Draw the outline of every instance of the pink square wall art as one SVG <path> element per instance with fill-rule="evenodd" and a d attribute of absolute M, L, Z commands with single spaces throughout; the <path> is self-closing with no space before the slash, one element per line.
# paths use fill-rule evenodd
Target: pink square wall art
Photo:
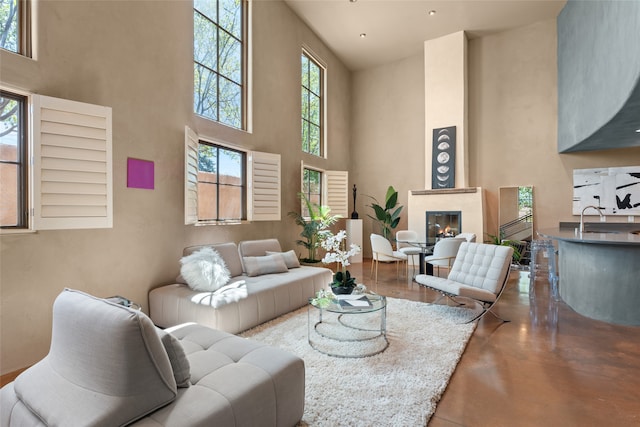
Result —
<path fill-rule="evenodd" d="M 154 189 L 154 162 L 140 159 L 128 158 L 127 161 L 127 187 L 131 188 Z"/>

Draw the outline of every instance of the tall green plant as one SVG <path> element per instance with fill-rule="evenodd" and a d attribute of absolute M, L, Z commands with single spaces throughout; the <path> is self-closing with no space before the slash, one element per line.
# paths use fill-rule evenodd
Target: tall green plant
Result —
<path fill-rule="evenodd" d="M 331 215 L 329 206 L 319 205 L 310 201 L 304 193 L 298 193 L 299 198 L 304 202 L 309 214 L 308 218 L 301 213 L 292 211 L 287 214 L 294 219 L 296 224 L 302 227 L 300 235 L 302 238 L 295 243 L 308 249 L 308 257 L 302 259 L 302 261 L 312 263 L 320 262 L 317 256 L 317 251 L 320 246 L 320 236 L 322 231 L 327 229 L 339 219 L 340 215 Z"/>
<path fill-rule="evenodd" d="M 367 215 L 381 226 L 383 236 L 390 241 L 392 241 L 393 231 L 398 225 L 400 220 L 400 216 L 403 206 L 397 204 L 398 197 L 398 193 L 393 186 L 389 186 L 386 193 L 384 205 L 379 204 L 377 200 L 374 197 L 370 196 L 375 202 L 368 206 L 374 210 L 375 216 Z"/>

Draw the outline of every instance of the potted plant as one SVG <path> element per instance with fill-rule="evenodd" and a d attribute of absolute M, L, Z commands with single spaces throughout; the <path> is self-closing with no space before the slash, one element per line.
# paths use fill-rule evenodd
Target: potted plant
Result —
<path fill-rule="evenodd" d="M 330 215 L 330 208 L 326 206 L 321 206 L 310 201 L 304 193 L 298 193 L 299 198 L 304 202 L 309 213 L 309 217 L 305 217 L 302 213 L 294 212 L 289 212 L 288 215 L 294 219 L 296 224 L 302 227 L 300 235 L 302 238 L 295 243 L 306 248 L 308 252 L 307 258 L 300 258 L 301 262 L 308 263 L 318 263 L 321 261 L 317 257 L 317 251 L 320 246 L 320 232 L 325 230 L 337 221 L 340 215 Z"/>
<path fill-rule="evenodd" d="M 350 294 L 356 286 L 355 279 L 346 268 L 350 263 L 348 258 L 359 253 L 361 249 L 358 245 L 351 244 L 349 249 L 346 248 L 346 230 L 340 230 L 336 235 L 325 229 L 321 234 L 321 247 L 327 251 L 322 260 L 323 263 L 330 264 L 335 262 L 339 264 L 334 275 L 332 283 L 330 285 L 334 294 Z"/>
<path fill-rule="evenodd" d="M 487 233 L 489 239 L 484 242 L 496 245 L 509 246 L 514 249 L 513 255 L 513 259 L 514 263 L 519 263 L 522 257 L 521 250 L 521 242 L 505 239 L 504 238 L 504 232 L 501 231 L 498 236 Z"/>
<path fill-rule="evenodd" d="M 400 214 L 403 208 L 403 206 L 397 204 L 398 197 L 398 193 L 393 186 L 389 186 L 386 193 L 384 206 L 378 203 L 378 202 L 374 197 L 370 196 L 375 202 L 368 206 L 374 210 L 375 216 L 368 215 L 370 218 L 379 223 L 382 229 L 382 234 L 387 240 L 392 241 L 393 234 L 392 230 L 396 228 L 400 220 Z"/>

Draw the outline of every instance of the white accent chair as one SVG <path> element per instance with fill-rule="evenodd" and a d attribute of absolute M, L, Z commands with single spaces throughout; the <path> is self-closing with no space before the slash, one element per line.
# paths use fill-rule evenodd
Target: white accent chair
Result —
<path fill-rule="evenodd" d="M 435 267 L 436 267 L 438 277 L 440 274 L 440 268 L 446 268 L 450 270 L 458 252 L 460 245 L 467 240 L 463 238 L 444 238 L 437 242 L 433 249 L 433 254 L 425 257 L 425 262 Z"/>
<path fill-rule="evenodd" d="M 491 311 L 493 307 L 498 301 L 506 286 L 510 272 L 513 247 L 479 243 L 465 242 L 460 245 L 459 250 L 448 277 L 444 278 L 428 275 L 418 275 L 415 280 L 418 284 L 434 290 L 449 298 L 459 305 L 461 303 L 455 299 L 459 297 L 469 298 L 481 305 L 482 311 L 466 323 L 468 323 L 480 318 L 489 312 L 502 321 L 508 322 Z"/>
<path fill-rule="evenodd" d="M 457 235 L 456 234 L 455 238 L 462 238 L 466 239 L 467 242 L 476 242 L 476 234 L 474 233 L 461 233 Z"/>
<path fill-rule="evenodd" d="M 395 262 L 397 270 L 398 272 L 398 263 L 406 263 L 408 258 L 407 255 L 399 251 L 394 251 L 390 243 L 387 239 L 380 235 L 371 233 L 370 237 L 372 253 L 371 275 L 373 275 L 374 266 L 375 264 L 375 281 L 377 284 L 378 270 L 378 262 Z"/>
<path fill-rule="evenodd" d="M 422 247 L 416 246 L 406 242 L 418 242 L 418 236 L 417 232 L 410 230 L 400 230 L 396 232 L 397 250 L 403 253 L 409 257 L 410 255 L 412 262 L 412 269 L 415 270 L 415 256 L 418 255 L 419 256 L 422 252 Z"/>

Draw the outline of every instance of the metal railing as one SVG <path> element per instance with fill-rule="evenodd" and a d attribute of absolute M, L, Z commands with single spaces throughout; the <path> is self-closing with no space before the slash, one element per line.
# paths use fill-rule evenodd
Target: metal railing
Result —
<path fill-rule="evenodd" d="M 528 214 L 511 221 L 501 225 L 499 230 L 501 238 L 508 240 L 513 236 L 524 231 L 531 229 L 533 217 L 532 213 Z"/>

